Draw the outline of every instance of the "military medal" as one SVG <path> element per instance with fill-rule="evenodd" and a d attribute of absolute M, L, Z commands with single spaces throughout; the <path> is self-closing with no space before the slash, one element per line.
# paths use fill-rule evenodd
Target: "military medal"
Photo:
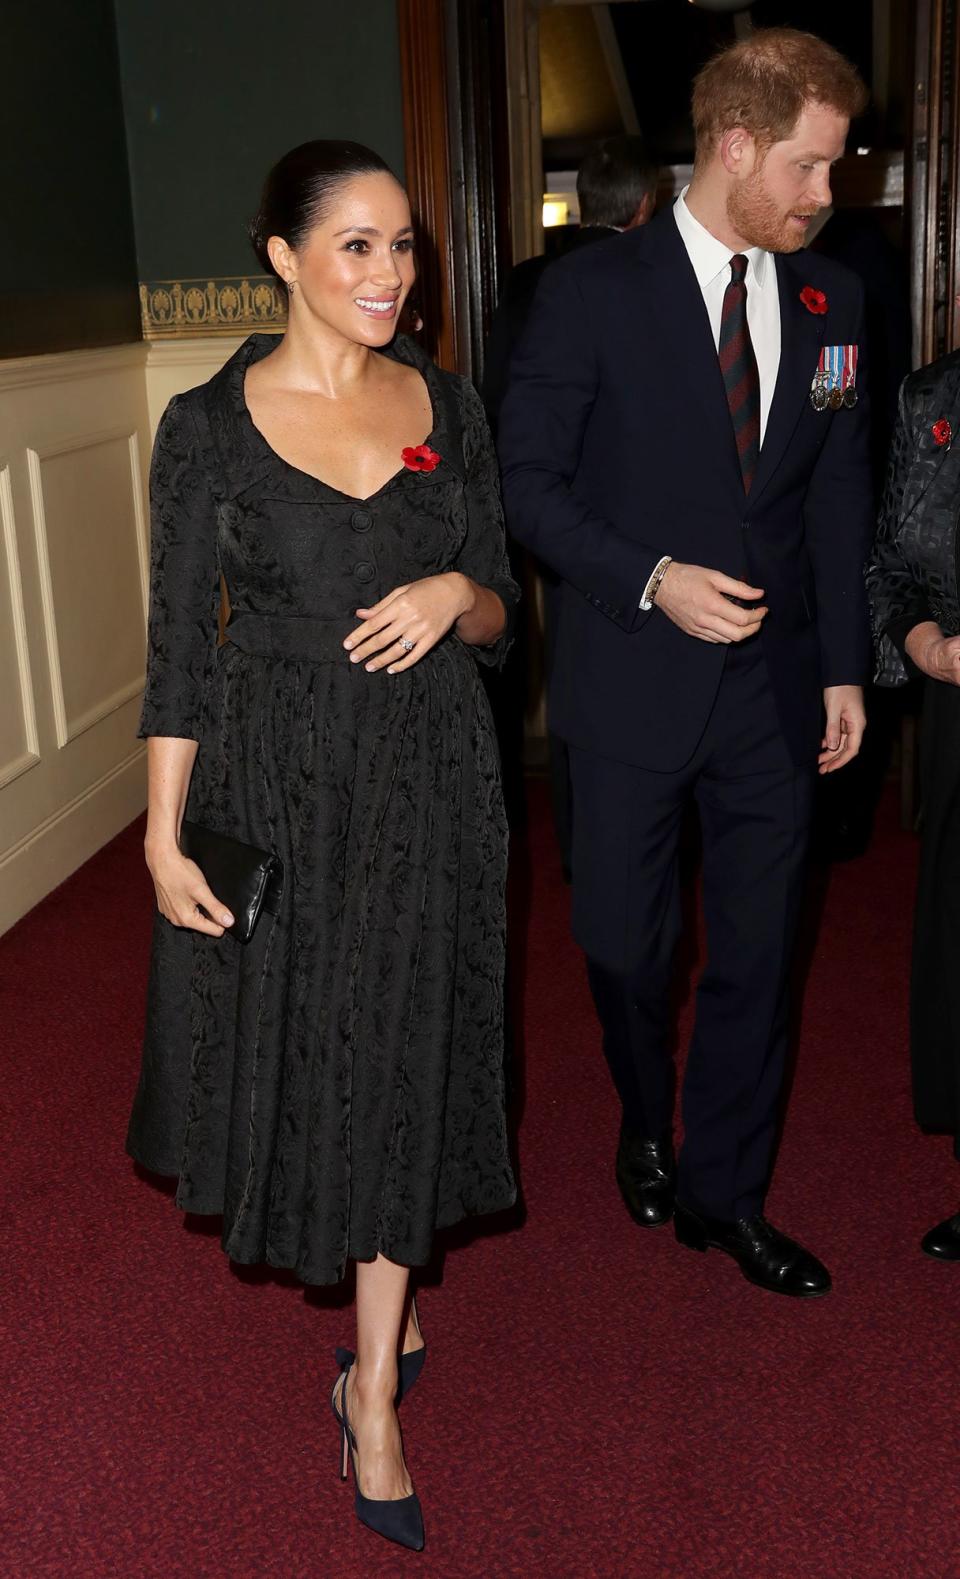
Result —
<path fill-rule="evenodd" d="M 821 359 L 821 364 L 817 371 L 810 394 L 811 403 L 815 411 L 821 412 L 827 408 L 829 398 L 825 373 Z"/>
<path fill-rule="evenodd" d="M 854 344 L 843 346 L 843 360 L 842 393 L 843 404 L 846 409 L 853 409 L 858 401 L 858 393 L 856 389 L 856 375 L 858 359 L 858 346 Z"/>
<path fill-rule="evenodd" d="M 834 372 L 833 347 L 824 347 L 821 352 L 817 371 L 811 393 L 811 403 L 817 412 L 823 412 L 831 407 L 835 379 Z"/>
<path fill-rule="evenodd" d="M 826 349 L 829 360 L 829 407 L 833 412 L 842 408 L 842 398 L 841 348 L 837 346 L 831 346 Z"/>
<path fill-rule="evenodd" d="M 855 407 L 858 401 L 856 382 L 858 347 L 854 345 L 825 346 L 821 351 L 818 367 L 810 392 L 811 405 L 817 413 L 829 410 L 834 412 Z"/>

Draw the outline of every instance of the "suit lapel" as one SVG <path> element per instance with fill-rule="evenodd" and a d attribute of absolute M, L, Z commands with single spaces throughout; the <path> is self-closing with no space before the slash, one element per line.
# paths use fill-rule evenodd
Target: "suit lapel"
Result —
<path fill-rule="evenodd" d="M 782 255 L 775 255 L 780 308 L 781 342 L 779 369 L 750 499 L 753 504 L 776 471 L 793 436 L 808 399 L 818 364 L 829 314 L 811 314 L 799 299 L 803 285 L 794 261 Z"/>
<path fill-rule="evenodd" d="M 657 282 L 650 299 L 651 312 L 647 330 L 654 347 L 653 391 L 659 378 L 681 378 L 683 399 L 690 409 L 691 429 L 696 435 L 696 447 L 705 461 L 708 448 L 742 499 L 743 491 L 741 469 L 721 371 L 706 306 L 684 243 L 670 209 L 650 223 L 641 262 L 657 271 Z"/>

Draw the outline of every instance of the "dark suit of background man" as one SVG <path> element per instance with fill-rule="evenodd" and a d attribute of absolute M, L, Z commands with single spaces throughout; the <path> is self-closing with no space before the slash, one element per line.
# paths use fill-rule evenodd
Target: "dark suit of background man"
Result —
<path fill-rule="evenodd" d="M 561 227 L 557 253 L 524 260 L 509 273 L 492 322 L 485 352 L 482 394 L 492 432 L 496 435 L 500 407 L 506 391 L 510 359 L 522 333 L 541 277 L 556 257 L 643 225 L 653 216 L 659 171 L 642 137 L 621 135 L 599 142 L 580 164 L 576 182 L 580 221 L 579 227 Z M 508 805 L 512 823 L 525 805 L 522 764 L 526 685 L 524 677 L 526 643 L 521 632 L 503 672 L 487 678 L 498 726 Z M 551 733 L 548 740 L 551 802 L 563 870 L 569 876 L 571 834 L 569 764 L 565 742 Z M 553 657 L 559 580 L 549 566 L 542 566 L 545 659 L 548 672 Z"/>
<path fill-rule="evenodd" d="M 540 255 L 520 262 L 509 272 L 492 321 L 484 356 L 482 395 L 494 435 L 507 385 L 510 359 L 524 329 L 534 296 L 544 272 L 558 257 L 647 223 L 654 213 L 659 171 L 643 137 L 618 135 L 597 143 L 583 160 L 577 172 L 576 184 L 580 221 L 577 227 L 561 227 L 552 237 L 558 247 L 555 255 Z"/>
<path fill-rule="evenodd" d="M 751 1280 L 779 1293 L 808 1296 L 829 1291 L 828 1270 L 763 1217 L 787 1044 L 787 987 L 815 774 L 844 765 L 859 751 L 869 653 L 862 567 L 873 528 L 866 401 L 855 402 L 853 357 L 862 340 L 862 288 L 845 268 L 801 249 L 807 218 L 830 201 L 829 171 L 867 94 L 853 68 L 825 43 L 788 29 L 758 31 L 707 64 L 694 85 L 695 173 L 687 194 L 645 228 L 557 263 L 542 279 L 500 417 L 500 452 L 510 528 L 563 578 L 560 626 L 550 691 L 552 727 L 569 742 L 574 796 L 573 911 L 624 1115 L 616 1172 L 637 1221 L 654 1226 L 672 1215 L 682 1245 L 726 1250 Z M 679 924 L 677 853 L 682 809 L 693 798 L 700 812 L 708 950 L 683 1088 L 684 1143 L 674 1183 L 669 988 Z"/>

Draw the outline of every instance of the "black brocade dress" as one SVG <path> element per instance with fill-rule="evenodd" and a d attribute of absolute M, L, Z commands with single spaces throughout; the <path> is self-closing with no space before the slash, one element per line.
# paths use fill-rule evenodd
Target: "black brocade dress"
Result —
<path fill-rule="evenodd" d="M 272 337 L 252 336 L 211 382 L 171 401 L 157 435 L 152 472 L 152 584 L 147 687 L 139 735 L 199 740 L 186 814 L 195 821 L 279 854 L 286 872 L 280 914 L 263 917 L 248 946 L 155 922 L 143 1062 L 128 1135 L 128 1150 L 144 1167 L 178 1177 L 177 1204 L 192 1213 L 223 1213 L 223 1247 L 238 1263 L 269 1262 L 318 1285 L 341 1279 L 347 1260 L 384 1255 L 409 1266 L 429 1259 L 434 1229 L 509 1206 L 515 1198 L 505 1123 L 502 1063 L 506 836 L 495 738 L 476 662 L 501 659 L 506 643 L 475 650 L 451 633 L 408 672 L 369 674 L 341 648 L 359 606 L 370 606 L 399 584 L 455 568 L 498 593 L 511 613 L 518 595 L 506 561 L 496 464 L 479 399 L 469 383 L 435 368 L 415 345 L 401 337 L 388 353 L 421 369 L 431 395 L 438 466 L 427 474 L 403 469 L 367 501 L 351 498 L 281 460 L 253 425 L 242 392 L 246 368 L 276 347 Z M 221 573 L 232 607 L 225 645 L 216 647 Z"/>

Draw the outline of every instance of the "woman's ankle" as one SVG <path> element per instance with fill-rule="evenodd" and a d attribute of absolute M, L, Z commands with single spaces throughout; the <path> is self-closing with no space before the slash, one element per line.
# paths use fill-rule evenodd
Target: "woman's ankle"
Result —
<path fill-rule="evenodd" d="M 392 1407 L 398 1384 L 397 1362 L 363 1366 L 359 1361 L 352 1369 L 353 1386 L 350 1392 L 365 1406 L 375 1406 L 386 1403 Z"/>

